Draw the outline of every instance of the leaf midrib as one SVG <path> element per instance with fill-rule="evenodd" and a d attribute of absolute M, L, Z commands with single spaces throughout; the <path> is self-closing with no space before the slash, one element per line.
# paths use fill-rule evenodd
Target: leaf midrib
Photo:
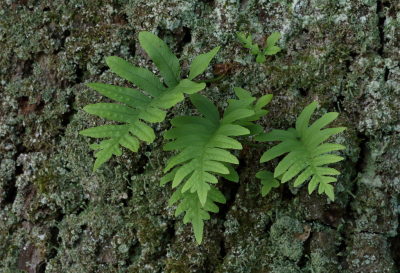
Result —
<path fill-rule="evenodd" d="M 309 147 L 310 145 L 305 144 L 302 138 L 301 137 L 301 142 L 305 147 L 308 154 L 308 160 L 310 161 L 310 165 L 313 171 L 313 175 L 311 176 L 317 176 L 318 182 L 317 187 L 319 183 L 322 183 L 322 179 L 320 175 L 318 173 L 314 164 L 314 157 L 312 157 L 311 152 L 312 154 L 312 149 L 310 152 Z M 319 147 L 319 144 L 318 146 L 313 149 L 315 149 Z M 306 180 L 308 178 L 307 176 Z"/>
<path fill-rule="evenodd" d="M 147 109 L 151 107 L 155 107 L 159 109 L 161 109 L 157 106 L 153 106 L 154 103 L 162 97 L 168 93 L 167 92 L 174 88 L 169 88 L 163 92 L 160 96 L 156 97 L 154 97 L 150 103 L 143 109 L 141 109 L 139 114 L 138 114 L 137 118 L 136 118 L 130 123 L 128 124 L 134 124 L 140 119 L 146 122 L 143 118 L 141 118 L 142 113 L 146 111 Z M 148 112 L 146 112 L 150 114 L 152 113 Z"/>
<path fill-rule="evenodd" d="M 206 154 L 207 146 L 211 141 L 212 139 L 218 131 L 218 130 L 221 126 L 221 121 L 219 125 L 212 133 L 212 134 L 209 139 L 203 146 L 203 152 L 201 154 L 200 167 L 201 165 L 201 175 L 202 179 L 201 183 L 207 183 L 203 180 L 204 178 L 203 173 L 205 172 L 204 169 L 204 164 L 205 166 L 204 159 Z M 204 207 L 201 203 L 201 201 L 200 204 Z"/>
<path fill-rule="evenodd" d="M 142 112 L 146 111 L 148 108 L 153 106 L 154 107 L 152 104 L 154 103 L 162 97 L 167 94 L 167 92 L 174 88 L 169 88 L 163 92 L 160 96 L 152 98 L 152 100 L 145 108 L 138 110 L 141 112 L 139 113 L 138 113 L 137 117 L 127 124 L 129 124 L 130 125 L 124 134 L 118 137 L 112 137 L 114 138 L 118 138 L 118 142 L 116 143 L 120 144 L 120 139 L 127 134 L 129 134 L 130 128 L 131 130 L 131 125 L 133 125 L 140 119 L 144 121 L 146 121 L 145 120 L 141 118 L 141 116 Z M 155 106 L 155 107 L 159 108 L 156 106 Z M 135 137 L 137 137 L 136 135 Z"/>
<path fill-rule="evenodd" d="M 135 75 L 137 77 L 143 79 L 152 86 L 156 87 L 154 88 L 161 91 L 162 92 L 166 91 L 161 89 L 160 89 L 154 84 L 150 81 L 149 82 L 148 78 L 141 76 L 137 73 L 135 73 L 129 70 L 124 67 L 121 68 L 128 72 Z M 145 90 L 142 91 L 146 92 Z M 161 81 L 160 83 L 162 84 Z M 135 85 L 137 86 L 136 83 Z"/>

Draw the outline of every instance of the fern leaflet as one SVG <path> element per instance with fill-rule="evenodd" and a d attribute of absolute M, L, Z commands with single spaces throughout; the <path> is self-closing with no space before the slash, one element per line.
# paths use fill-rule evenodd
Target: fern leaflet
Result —
<path fill-rule="evenodd" d="M 247 106 L 243 106 L 246 104 L 246 100 L 250 99 L 255 100 L 248 91 L 238 87 L 234 87 L 235 93 L 239 99 L 239 100 L 228 99 L 228 103 L 233 106 L 240 107 L 244 107 L 254 111 L 253 115 L 246 118 L 243 118 L 232 123 L 235 124 L 240 125 L 248 129 L 251 132 L 247 136 L 255 135 L 260 133 L 264 130 L 261 125 L 252 123 L 251 121 L 256 121 L 269 112 L 268 110 L 260 109 L 268 104 L 271 100 L 273 96 L 272 94 L 268 94 L 263 96 L 254 104 L 247 104 Z M 242 104 L 236 106 L 235 104 Z"/>
<path fill-rule="evenodd" d="M 338 175 L 341 173 L 335 169 L 323 166 L 343 160 L 343 157 L 327 153 L 338 150 L 345 149 L 344 145 L 329 143 L 321 144 L 334 134 L 344 131 L 346 127 L 331 128 L 320 130 L 337 118 L 338 113 L 334 112 L 327 113 L 319 119 L 309 126 L 310 117 L 317 107 L 317 102 L 313 102 L 305 108 L 299 116 L 296 122 L 296 129 L 292 128 L 286 131 L 282 130 L 276 130 L 256 136 L 254 140 L 261 141 L 280 141 L 282 142 L 265 152 L 261 158 L 260 163 L 265 162 L 289 152 L 279 163 L 275 169 L 274 174 L 274 178 L 280 178 L 282 183 L 284 183 L 297 176 L 293 186 L 297 186 L 305 182 L 308 178 L 312 177 L 308 185 L 310 195 L 319 184 L 318 194 L 325 192 L 331 200 L 334 200 L 334 193 L 333 186 L 329 184 L 338 180 L 330 175 Z M 264 173 L 260 172 L 256 175 L 271 185 L 271 178 Z"/>
<path fill-rule="evenodd" d="M 161 109 L 168 109 L 184 99 L 183 93 L 192 94 L 204 89 L 205 83 L 196 83 L 191 80 L 203 72 L 219 49 L 219 46 L 210 52 L 196 56 L 190 68 L 190 77 L 180 81 L 180 67 L 178 59 L 170 50 L 163 40 L 149 32 L 139 32 L 139 38 L 140 44 L 150 57 L 158 68 L 168 88 L 149 70 L 134 66 L 119 57 L 108 57 L 106 61 L 111 70 L 123 78 L 133 83 L 145 92 L 134 89 L 99 83 L 86 84 L 104 95 L 128 106 L 112 103 L 99 103 L 85 106 L 84 110 L 88 113 L 112 120 L 127 123 L 123 125 L 106 125 L 88 129 L 81 131 L 80 134 L 91 137 L 98 138 L 110 137 L 111 139 L 103 140 L 100 144 L 94 143 L 90 147 L 95 150 L 101 150 L 95 154 L 96 159 L 94 166 L 94 171 L 109 159 L 113 154 L 118 156 L 122 154 L 120 144 L 136 153 L 139 148 L 139 139 L 150 143 L 154 141 L 155 134 L 152 128 L 142 121 L 150 123 L 162 122 L 167 114 Z"/>
<path fill-rule="evenodd" d="M 262 189 L 262 195 L 263 197 L 267 195 L 273 187 L 274 188 L 280 187 L 279 186 L 280 184 L 278 180 L 274 178 L 274 174 L 272 172 L 266 171 L 261 171 L 256 174 L 256 175 L 257 178 L 261 179 L 261 182 L 263 186 Z"/>

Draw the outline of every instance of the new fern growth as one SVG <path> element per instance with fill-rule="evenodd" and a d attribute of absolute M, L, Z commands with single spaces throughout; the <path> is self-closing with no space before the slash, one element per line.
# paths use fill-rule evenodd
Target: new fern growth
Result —
<path fill-rule="evenodd" d="M 221 120 L 218 110 L 211 102 L 201 95 L 195 94 L 190 96 L 192 102 L 204 117 L 194 116 L 182 116 L 174 118 L 170 123 L 175 127 L 164 134 L 164 139 L 176 139 L 164 146 L 164 151 L 177 150 L 181 152 L 170 159 L 164 172 L 174 169 L 163 177 L 160 184 L 163 185 L 172 181 L 172 188 L 178 187 L 169 202 L 170 206 L 182 199 L 176 210 L 175 217 L 185 211 L 184 223 L 191 221 L 197 242 L 201 243 L 203 234 L 204 220 L 210 219 L 209 211 L 216 213 L 219 209 L 215 202 L 226 203 L 225 197 L 212 185 L 218 182 L 216 175 L 222 176 L 231 181 L 238 182 L 239 178 L 231 164 L 239 164 L 238 159 L 225 149 L 242 149 L 242 145 L 236 140 L 230 137 L 249 135 L 257 128 L 250 121 L 256 120 L 268 112 L 260 109 L 268 103 L 272 95 L 263 96 L 254 106 L 252 102 L 257 99 L 252 97 L 242 89 L 236 89 L 236 94 L 240 93 L 239 100 L 229 100 L 229 104 Z"/>
<path fill-rule="evenodd" d="M 331 128 L 320 130 L 337 118 L 338 113 L 334 112 L 326 113 L 319 119 L 309 126 L 310 117 L 317 107 L 317 102 L 313 102 L 304 109 L 297 119 L 295 129 L 291 128 L 287 130 L 276 130 L 256 136 L 254 140 L 261 141 L 281 141 L 281 143 L 265 152 L 261 158 L 260 163 L 265 162 L 289 152 L 279 163 L 275 169 L 274 174 L 267 171 L 258 172 L 256 176 L 262 180 L 263 186 L 262 193 L 264 197 L 269 192 L 271 188 L 279 186 L 277 179 L 281 179 L 282 184 L 297 176 L 293 186 L 299 186 L 311 177 L 308 187 L 310 195 L 319 184 L 318 194 L 325 192 L 330 199 L 334 201 L 334 188 L 330 183 L 338 180 L 332 175 L 338 175 L 341 173 L 333 168 L 326 167 L 325 165 L 343 160 L 343 157 L 328 153 L 333 151 L 345 149 L 343 145 L 323 142 L 333 135 L 344 131 L 346 127 Z"/>
<path fill-rule="evenodd" d="M 205 88 L 205 83 L 197 83 L 192 80 L 197 76 L 204 72 L 211 60 L 220 48 L 218 46 L 210 52 L 196 56 L 190 67 L 189 78 L 181 80 L 180 75 L 181 71 L 178 59 L 170 50 L 163 40 L 149 32 L 139 32 L 139 38 L 140 44 L 158 68 L 166 86 L 149 70 L 134 66 L 119 57 L 108 57 L 106 61 L 111 70 L 123 78 L 133 83 L 145 92 L 134 89 L 99 83 L 89 83 L 88 86 L 96 90 L 105 96 L 126 105 L 111 103 L 99 103 L 85 106 L 84 110 L 89 113 L 112 120 L 127 123 L 123 125 L 105 125 L 81 131 L 80 134 L 96 138 L 111 138 L 103 141 L 99 144 L 95 143 L 90 146 L 93 150 L 101 150 L 95 154 L 96 159 L 94 166 L 94 171 L 105 162 L 114 154 L 118 156 L 122 154 L 120 144 L 136 153 L 139 148 L 139 139 L 150 143 L 154 141 L 155 134 L 152 128 L 144 122 L 153 123 L 162 122 L 167 114 L 161 109 L 168 109 L 184 99 L 183 93 L 192 94 Z"/>
<path fill-rule="evenodd" d="M 249 34 L 247 38 L 244 32 L 240 33 L 237 33 L 238 38 L 240 42 L 244 43 L 243 47 L 251 49 L 250 53 L 254 55 L 257 55 L 256 62 L 258 63 L 262 63 L 266 61 L 265 55 L 273 55 L 282 50 L 277 46 L 275 46 L 275 44 L 281 35 L 278 31 L 270 35 L 267 39 L 266 44 L 267 42 L 267 47 L 263 47 L 263 51 L 260 51 L 258 44 L 252 44 L 252 37 L 251 33 Z"/>
<path fill-rule="evenodd" d="M 268 94 L 263 96 L 254 104 L 247 104 L 247 105 L 246 108 L 254 111 L 254 115 L 238 120 L 233 123 L 234 124 L 240 125 L 248 129 L 250 132 L 249 134 L 243 136 L 252 136 L 260 133 L 264 130 L 261 125 L 252 123 L 251 121 L 255 121 L 259 120 L 263 116 L 265 115 L 270 111 L 261 109 L 270 102 L 273 96 L 272 94 Z M 234 87 L 235 93 L 239 100 L 228 99 L 228 103 L 232 106 L 236 104 L 241 104 L 243 105 L 237 106 L 242 108 L 244 103 L 246 105 L 246 101 L 250 99 L 255 100 L 255 98 L 251 97 L 250 93 L 243 89 L 238 87 Z"/>

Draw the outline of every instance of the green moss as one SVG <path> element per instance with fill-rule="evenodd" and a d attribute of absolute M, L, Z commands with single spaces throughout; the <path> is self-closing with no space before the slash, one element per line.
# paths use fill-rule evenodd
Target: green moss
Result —
<path fill-rule="evenodd" d="M 45 166 L 45 167 L 40 170 L 34 175 L 35 179 L 33 182 L 36 186 L 39 193 L 42 194 L 46 194 L 50 191 L 52 191 L 53 180 L 55 180 L 59 179 L 59 178 L 53 175 L 53 171 Z"/>

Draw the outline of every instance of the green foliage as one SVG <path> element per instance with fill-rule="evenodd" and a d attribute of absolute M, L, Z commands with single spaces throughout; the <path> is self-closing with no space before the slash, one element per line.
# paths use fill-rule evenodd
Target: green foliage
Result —
<path fill-rule="evenodd" d="M 249 34 L 247 38 L 244 32 L 240 33 L 237 33 L 238 38 L 240 42 L 244 43 L 243 47 L 251 49 L 250 53 L 254 55 L 257 55 L 256 62 L 258 63 L 262 63 L 266 61 L 265 55 L 274 55 L 281 51 L 281 49 L 277 46 L 275 46 L 275 44 L 281 35 L 278 31 L 270 35 L 267 39 L 266 44 L 267 42 L 267 47 L 263 47 L 263 51 L 260 51 L 258 44 L 252 44 L 252 37 L 251 33 Z"/>
<path fill-rule="evenodd" d="M 278 180 L 274 178 L 274 174 L 272 172 L 266 171 L 261 171 L 256 174 L 257 179 L 258 178 L 261 179 L 262 187 L 262 191 L 261 189 L 262 195 L 263 197 L 267 195 L 271 190 L 272 188 L 276 188 L 279 187 L 280 184 Z"/>
<path fill-rule="evenodd" d="M 299 116 L 296 122 L 296 129 L 291 128 L 286 131 L 282 130 L 273 130 L 272 132 L 261 134 L 254 138 L 258 141 L 280 141 L 282 142 L 265 152 L 261 158 L 260 163 L 265 162 L 289 152 L 280 162 L 275 169 L 273 177 L 265 172 L 260 172 L 255 175 L 263 180 L 263 195 L 267 194 L 271 188 L 277 186 L 275 179 L 280 178 L 283 184 L 298 175 L 293 186 L 297 186 L 305 182 L 308 178 L 312 177 L 308 185 L 310 195 L 319 184 L 318 194 L 325 192 L 331 200 L 334 200 L 334 189 L 330 183 L 338 180 L 330 175 L 338 175 L 341 173 L 335 169 L 323 166 L 343 160 L 343 158 L 339 156 L 327 153 L 338 150 L 345 149 L 344 145 L 329 143 L 321 144 L 334 134 L 340 133 L 347 128 L 343 127 L 320 130 L 337 118 L 338 113 L 334 112 L 327 113 L 319 119 L 309 126 L 310 117 L 317 107 L 317 102 L 313 102 L 305 108 Z"/>
<path fill-rule="evenodd" d="M 177 165 L 183 164 L 165 175 L 161 181 L 161 185 L 172 181 L 172 188 L 178 187 L 169 202 L 170 207 L 178 201 L 182 200 L 178 206 L 175 215 L 177 216 L 186 211 L 183 223 L 192 222 L 196 239 L 200 245 L 203 234 L 204 220 L 211 218 L 207 211 L 218 212 L 218 207 L 215 202 L 226 203 L 225 196 L 211 184 L 217 184 L 218 180 L 215 175 L 221 176 L 238 183 L 238 175 L 231 164 L 238 164 L 239 160 L 225 149 L 242 149 L 242 145 L 236 140 L 230 137 L 249 135 L 260 129 L 250 122 L 258 119 L 269 111 L 259 109 L 271 101 L 272 95 L 266 95 L 259 99 L 255 105 L 251 104 L 257 99 L 250 96 L 248 92 L 240 88 L 234 88 L 240 100 L 228 100 L 229 104 L 221 120 L 218 110 L 211 102 L 201 95 L 194 94 L 190 96 L 192 102 L 204 117 L 192 116 L 182 116 L 174 118 L 170 123 L 175 127 L 164 134 L 164 139 L 176 139 L 164 146 L 164 151 L 177 150 L 181 152 L 169 160 L 164 172 L 167 172 Z M 182 184 L 183 179 L 187 180 Z"/>
<path fill-rule="evenodd" d="M 344 127 L 320 130 L 338 117 L 338 113 L 328 113 L 308 127 L 310 118 L 317 106 L 317 102 L 312 103 L 303 110 L 296 122 L 296 129 L 276 130 L 262 135 L 263 127 L 253 123 L 269 112 L 263 108 L 272 98 L 271 94 L 265 95 L 256 101 L 245 89 L 234 87 L 238 99 L 229 99 L 227 107 L 221 120 L 218 109 L 206 98 L 195 93 L 205 88 L 205 83 L 193 82 L 194 78 L 203 73 L 219 49 L 219 46 L 207 53 L 197 56 L 190 67 L 189 78 L 180 80 L 180 66 L 177 58 L 163 41 L 149 32 L 140 32 L 139 37 L 140 44 L 154 62 L 164 80 L 164 84 L 149 70 L 134 66 L 119 57 L 109 57 L 105 60 L 113 72 L 136 85 L 141 90 L 98 83 L 91 83 L 87 85 L 102 94 L 122 104 L 112 103 L 99 103 L 85 106 L 84 110 L 88 113 L 126 124 L 101 126 L 84 130 L 80 134 L 96 138 L 111 138 L 91 145 L 92 149 L 97 150 L 94 171 L 114 154 L 121 155 L 121 145 L 137 153 L 140 140 L 152 143 L 155 138 L 155 132 L 147 123 L 162 122 L 166 116 L 164 109 L 168 109 L 184 99 L 183 93 L 189 94 L 192 102 L 204 117 L 196 116 L 180 116 L 171 120 L 172 128 L 164 134 L 164 139 L 174 139 L 163 147 L 165 151 L 176 150 L 180 152 L 168 160 L 160 186 L 172 181 L 172 187 L 177 188 L 169 201 L 170 206 L 180 201 L 175 212 L 175 217 L 185 212 L 183 223 L 192 223 L 196 240 L 200 245 L 203 235 L 204 221 L 210 219 L 210 212 L 218 213 L 219 209 L 216 203 L 226 203 L 225 196 L 212 184 L 218 184 L 218 175 L 234 182 L 239 182 L 239 177 L 232 165 L 240 161 L 226 149 L 242 150 L 242 144 L 233 138 L 257 135 L 254 140 L 263 141 L 281 141 L 281 143 L 264 153 L 260 162 L 265 162 L 282 155 L 288 153 L 278 165 L 274 173 L 267 171 L 261 171 L 256 174 L 263 184 L 262 191 L 263 196 L 280 185 L 279 180 L 284 183 L 297 176 L 294 185 L 298 186 L 311 177 L 309 188 L 310 195 L 319 184 L 319 193 L 324 192 L 334 201 L 333 185 L 328 184 L 337 180 L 331 176 L 341 174 L 336 170 L 323 165 L 340 161 L 342 157 L 326 153 L 346 148 L 340 144 L 322 143 L 332 135 L 344 131 Z M 251 34 L 247 37 L 242 33 L 238 33 L 239 40 L 256 55 L 258 64 L 265 61 L 265 55 L 273 55 L 281 50 L 275 44 L 280 36 L 277 31 L 267 38 L 267 47 L 260 51 L 257 44 L 253 45 Z"/>
<path fill-rule="evenodd" d="M 220 48 L 218 46 L 210 52 L 196 56 L 190 68 L 190 74 L 188 79 L 180 80 L 180 67 L 178 59 L 161 39 L 149 32 L 139 32 L 139 38 L 140 44 L 150 57 L 158 68 L 168 88 L 149 70 L 134 66 L 119 57 L 108 57 L 106 61 L 111 70 L 123 78 L 133 83 L 145 92 L 134 89 L 99 83 L 86 84 L 104 95 L 118 102 L 126 104 L 127 106 L 114 103 L 99 103 L 85 106 L 84 110 L 88 113 L 112 120 L 127 123 L 123 125 L 108 125 L 82 130 L 80 134 L 96 138 L 110 137 L 99 144 L 95 143 L 90 146 L 93 150 L 101 150 L 95 154 L 96 159 L 94 166 L 94 171 L 109 159 L 113 154 L 118 156 L 122 154 L 120 144 L 136 153 L 139 148 L 139 139 L 151 143 L 156 138 L 153 129 L 144 122 L 153 123 L 162 122 L 167 114 L 161 109 L 168 109 L 184 99 L 183 93 L 192 94 L 205 88 L 205 84 L 193 82 L 192 79 L 204 72 L 211 60 Z"/>
<path fill-rule="evenodd" d="M 258 121 L 261 117 L 266 115 L 270 111 L 261 109 L 268 104 L 271 100 L 273 96 L 272 94 L 268 94 L 263 96 L 254 104 L 248 104 L 245 108 L 254 111 L 254 115 L 233 122 L 233 124 L 240 125 L 248 129 L 250 132 L 249 134 L 243 136 L 250 136 L 255 135 L 261 133 L 265 129 L 261 125 L 252 123 L 251 121 Z M 237 104 L 241 104 L 243 105 L 237 107 L 244 107 L 243 104 L 247 99 L 251 99 L 255 100 L 249 93 L 249 92 L 243 89 L 238 87 L 234 87 L 235 93 L 239 99 L 239 100 L 228 99 L 228 103 L 233 105 Z"/>

